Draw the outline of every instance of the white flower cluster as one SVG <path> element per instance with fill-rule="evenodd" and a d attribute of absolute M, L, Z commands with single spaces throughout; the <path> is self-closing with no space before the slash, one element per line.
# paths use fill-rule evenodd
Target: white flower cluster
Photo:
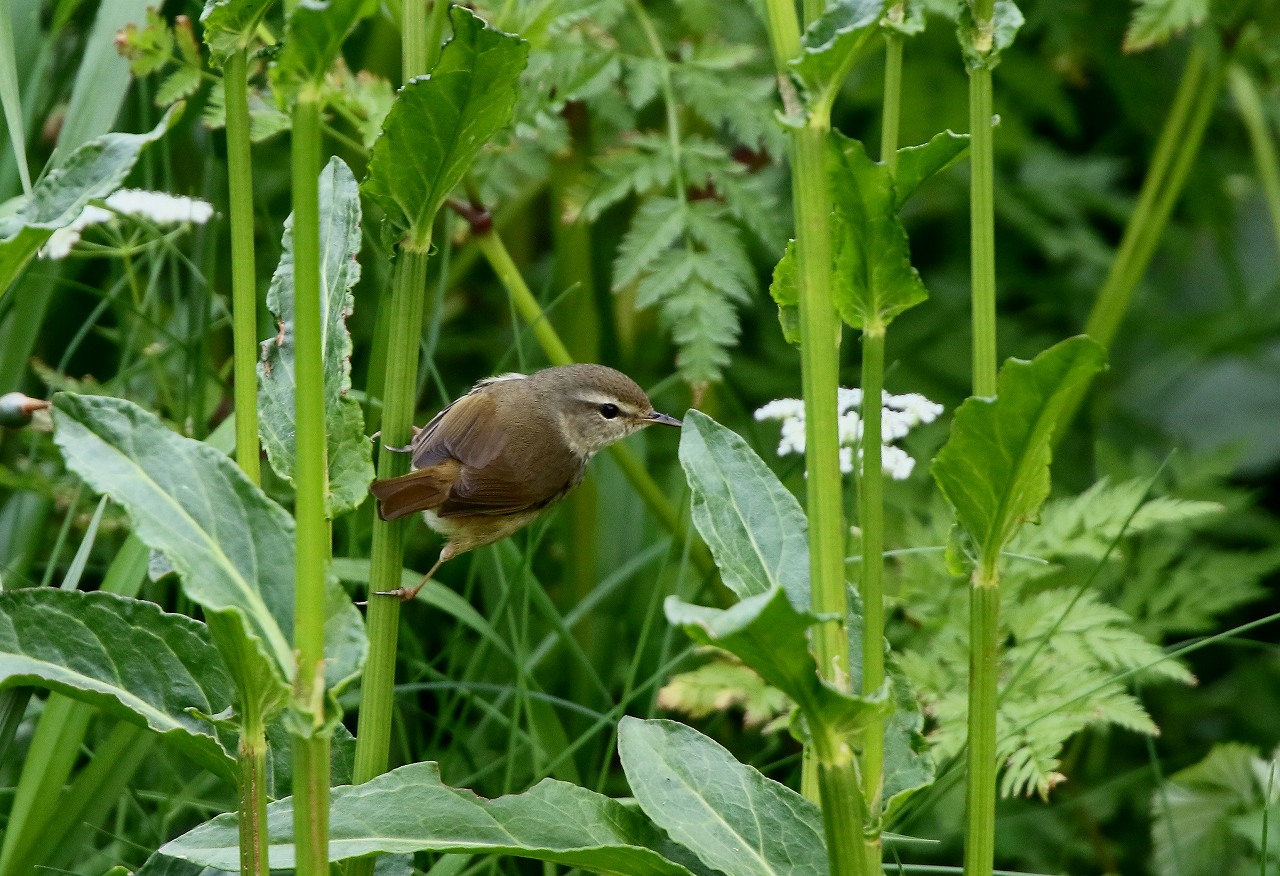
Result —
<path fill-rule="evenodd" d="M 892 479 L 903 480 L 910 476 L 916 461 L 892 442 L 906 436 L 915 426 L 932 422 L 942 414 L 944 408 L 919 394 L 892 395 L 886 392 L 882 396 L 881 426 L 882 452 L 882 468 Z M 803 402 L 798 399 L 785 398 L 772 401 L 757 410 L 754 416 L 757 421 L 776 420 L 781 421 L 781 436 L 777 453 L 781 456 L 805 453 L 805 414 Z M 859 413 L 863 396 L 861 388 L 842 388 L 838 390 L 838 424 L 841 471 L 847 474 L 853 472 L 855 450 L 860 460 L 863 423 Z"/>
<path fill-rule="evenodd" d="M 203 200 L 157 192 L 132 189 L 120 189 L 105 198 L 106 209 L 93 205 L 87 205 L 71 224 L 54 231 L 39 252 L 41 259 L 62 259 L 69 254 L 73 245 L 80 240 L 83 230 L 92 225 L 109 223 L 121 214 L 139 216 L 161 226 L 185 223 L 206 224 L 213 215 L 213 206 Z"/>

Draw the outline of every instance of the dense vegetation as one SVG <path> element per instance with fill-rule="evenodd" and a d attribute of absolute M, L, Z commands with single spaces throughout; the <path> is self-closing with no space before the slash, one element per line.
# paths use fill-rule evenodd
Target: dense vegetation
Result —
<path fill-rule="evenodd" d="M 263 868 L 243 830 L 259 813 L 275 838 L 330 805 L 333 823 L 305 828 L 399 873 L 526 869 L 515 854 L 558 868 L 627 873 L 861 873 L 929 865 L 1049 873 L 1264 874 L 1280 863 L 1273 814 L 1280 676 L 1272 626 L 1280 551 L 1276 357 L 1280 307 L 1280 13 L 1266 0 L 1013 3 L 735 0 L 508 0 L 502 3 L 314 3 L 13 0 L 0 9 L 0 87 L 7 132 L 0 177 L 0 396 L 0 441 L 0 873 Z M 482 377 L 570 361 L 607 363 L 636 378 L 663 412 L 688 413 L 683 432 L 649 430 L 595 461 L 583 487 L 517 536 L 453 561 L 403 608 L 367 593 L 415 582 L 440 549 L 425 525 L 377 521 L 367 483 L 408 465 L 368 435 L 394 445 Z M 728 840 L 697 820 L 701 804 L 722 814 L 744 806 L 762 825 L 754 842 L 731 816 Z M 367 794 L 335 787 L 429 760 L 439 765 L 379 778 Z M 489 797 L 525 792 L 547 776 L 558 780 L 489 810 L 454 787 Z M 155 206 L 133 189 L 195 198 Z M 303 850 L 300 873 L 327 866 Z M 863 414 L 884 388 L 883 417 Z"/>

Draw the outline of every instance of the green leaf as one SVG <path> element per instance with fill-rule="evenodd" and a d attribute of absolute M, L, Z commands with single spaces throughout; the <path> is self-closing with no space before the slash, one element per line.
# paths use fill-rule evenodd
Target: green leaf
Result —
<path fill-rule="evenodd" d="M 898 216 L 898 200 L 895 195 L 892 176 L 887 166 L 871 161 L 861 143 L 833 131 L 831 181 L 833 206 L 834 268 L 834 296 L 837 309 L 848 325 L 865 330 L 883 329 L 896 315 L 926 299 L 927 294 L 918 273 L 911 264 L 907 234 Z"/>
<path fill-rule="evenodd" d="M 286 22 L 283 44 L 271 72 L 279 97 L 291 95 L 305 85 L 314 85 L 320 82 L 338 56 L 343 42 L 360 19 L 376 11 L 376 5 L 369 0 L 301 0 L 292 10 Z"/>
<path fill-rule="evenodd" d="M 799 284 L 797 264 L 796 244 L 795 239 L 788 241 L 783 256 L 775 267 L 769 291 L 771 296 L 779 307 L 779 321 L 785 340 L 793 344 L 800 344 L 799 311 Z"/>
<path fill-rule="evenodd" d="M 1001 53 L 1012 44 L 1024 21 L 1021 11 L 1012 0 L 995 0 L 993 16 L 984 26 L 979 26 L 972 16 L 972 0 L 967 0 L 961 7 L 957 25 L 957 32 L 966 66 L 970 69 L 986 68 L 991 69 L 998 65 Z"/>
<path fill-rule="evenodd" d="M 209 47 L 214 63 L 223 64 L 226 57 L 237 51 L 248 48 L 256 42 L 256 30 L 274 0 L 207 0 L 200 17 L 203 28 L 203 41 Z"/>
<path fill-rule="evenodd" d="M 686 223 L 686 208 L 673 197 L 656 197 L 645 202 L 639 209 L 619 246 L 614 268 L 613 289 L 618 290 L 637 280 L 645 273 L 651 271 L 659 256 L 672 247 L 681 239 Z"/>
<path fill-rule="evenodd" d="M 642 809 L 675 840 L 695 852 L 706 866 L 733 876 L 823 876 L 829 872 L 821 816 L 815 804 L 737 760 L 719 744 L 683 724 L 662 720 L 642 720 L 625 716 L 619 726 L 619 753 L 629 784 Z"/>
<path fill-rule="evenodd" d="M 893 178 L 894 188 L 894 207 L 899 211 L 921 183 L 932 176 L 952 166 L 964 156 L 969 146 L 969 134 L 957 134 L 947 130 L 936 135 L 923 145 L 899 148 L 897 168 Z"/>
<path fill-rule="evenodd" d="M 230 708 L 234 691 L 229 675 L 204 625 L 183 615 L 164 613 L 156 604 L 108 593 L 46 588 L 28 588 L 0 593 L 0 689 L 25 684 L 47 688 L 93 705 L 113 715 L 147 727 L 203 765 L 229 779 L 234 773 L 234 741 L 229 750 L 219 743 L 214 724 L 198 716 L 215 714 Z"/>
<path fill-rule="evenodd" d="M 993 568 L 1001 551 L 1025 521 L 1035 517 L 1050 490 L 1051 439 L 1069 389 L 1105 367 L 1105 350 L 1088 336 L 1076 336 L 1047 349 L 1030 362 L 1009 358 L 1000 373 L 996 399 L 970 397 L 957 410 L 949 439 L 931 466 L 935 479 L 978 548 L 980 561 Z"/>
<path fill-rule="evenodd" d="M 487 801 L 467 790 L 444 786 L 435 763 L 416 763 L 396 769 L 361 785 L 333 788 L 330 810 L 329 853 L 332 862 L 370 854 L 426 851 L 516 855 L 591 871 L 639 876 L 690 876 L 690 870 L 669 858 L 680 853 L 641 813 L 589 790 L 546 778 L 528 792 Z M 223 814 L 161 847 L 158 853 L 225 870 L 239 868 L 238 818 Z M 272 868 L 295 867 L 293 839 L 293 802 L 291 798 L 268 805 L 267 831 Z"/>
<path fill-rule="evenodd" d="M 36 183 L 31 193 L 7 204 L 11 211 L 0 217 L 0 298 L 6 292 L 18 274 L 54 231 L 71 224 L 91 200 L 104 198 L 119 188 L 132 169 L 143 147 L 161 137 L 180 114 L 181 106 L 174 106 L 150 132 L 142 134 L 108 133 L 83 144 Z"/>
<path fill-rule="evenodd" d="M 696 527 L 711 550 L 725 584 L 741 599 L 782 587 L 793 605 L 804 610 L 810 603 L 808 544 L 806 518 L 797 500 L 739 435 L 698 411 L 691 410 L 685 420 L 678 454 L 691 490 L 691 514 Z"/>
<path fill-rule="evenodd" d="M 325 369 L 324 400 L 327 434 L 328 468 L 327 516 L 332 519 L 357 507 L 364 499 L 373 476 L 371 443 L 366 439 L 363 416 L 359 404 L 349 396 L 351 341 L 345 322 L 355 308 L 352 288 L 360 278 L 360 267 L 356 259 L 361 243 L 359 192 L 353 174 L 339 158 L 333 157 L 322 172 L 319 184 L 321 226 L 322 342 Z M 286 219 L 281 258 L 267 294 L 267 306 L 280 323 L 279 335 L 263 342 L 258 368 L 260 432 L 271 466 L 283 478 L 291 481 L 295 456 L 295 380 L 293 331 L 294 309 L 292 215 Z"/>
<path fill-rule="evenodd" d="M 1139 52 L 1167 42 L 1170 38 L 1192 27 L 1200 25 L 1208 15 L 1210 7 L 1209 0 L 1138 0 L 1123 42 L 1123 51 L 1127 53 Z"/>
<path fill-rule="evenodd" d="M 519 76 L 527 60 L 528 46 L 524 41 L 490 28 L 466 9 L 455 6 L 450 10 L 454 37 L 443 49 L 432 75 L 414 78 L 402 88 L 383 125 L 382 134 L 371 151 L 368 175 L 361 190 L 383 210 L 390 230 L 396 239 L 408 238 L 413 245 L 424 250 L 429 244 L 433 220 L 441 204 L 460 181 L 483 144 L 510 121 Z"/>
<path fill-rule="evenodd" d="M 820 103 L 829 103 L 842 84 L 854 56 L 869 36 L 877 31 L 884 10 L 885 0 L 837 0 L 827 5 L 822 15 L 807 28 L 802 38 L 802 54 L 788 63 L 811 98 L 810 106 Z"/>
<path fill-rule="evenodd" d="M 761 675 L 763 679 L 790 697 L 810 721 L 820 723 L 833 732 L 846 736 L 858 735 L 872 717 L 887 713 L 889 705 L 884 698 L 865 698 L 848 695 L 818 677 L 816 661 L 810 651 L 806 632 L 817 620 L 816 616 L 793 606 L 786 593 L 780 587 L 747 598 L 726 610 L 695 606 L 669 596 L 663 606 L 670 623 L 681 626 L 694 641 L 729 651 Z"/>
<path fill-rule="evenodd" d="M 891 4 L 881 22 L 882 27 L 896 31 L 906 37 L 914 36 L 924 31 L 926 25 L 925 18 L 925 0 L 904 0 L 899 4 Z M 895 12 L 898 8 L 900 12 L 895 18 Z"/>
<path fill-rule="evenodd" d="M 126 509 L 139 540 L 165 555 L 181 577 L 186 595 L 205 609 L 207 620 L 219 641 L 241 629 L 247 640 L 223 655 L 241 686 L 266 670 L 274 679 L 274 689 L 286 691 L 294 663 L 291 636 L 293 629 L 294 527 L 292 518 L 250 482 L 228 457 L 206 444 L 180 436 L 133 403 L 114 398 L 58 393 L 54 398 L 55 443 L 61 448 L 68 467 L 80 475 L 91 488 L 108 495 Z M 362 619 L 335 578 L 326 586 L 326 684 L 336 691 L 357 674 L 364 660 L 365 642 Z M 264 671 L 256 660 L 254 642 L 270 657 Z"/>

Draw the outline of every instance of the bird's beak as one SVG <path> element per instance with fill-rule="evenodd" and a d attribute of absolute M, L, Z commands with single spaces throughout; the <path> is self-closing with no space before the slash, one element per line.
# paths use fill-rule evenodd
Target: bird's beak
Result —
<path fill-rule="evenodd" d="M 662 424 L 677 427 L 682 427 L 682 421 L 666 414 L 660 413 L 655 411 L 644 418 L 645 424 Z"/>

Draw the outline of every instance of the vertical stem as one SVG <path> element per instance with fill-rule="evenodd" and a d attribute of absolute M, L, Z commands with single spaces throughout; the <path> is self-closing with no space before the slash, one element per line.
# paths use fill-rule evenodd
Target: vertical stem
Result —
<path fill-rule="evenodd" d="M 896 171 L 898 157 L 897 150 L 899 141 L 903 48 L 903 35 L 892 27 L 885 30 L 885 62 L 880 160 L 892 172 Z M 902 20 L 902 3 L 893 5 L 888 15 Z"/>
<path fill-rule="evenodd" d="M 324 585 L 331 547 L 325 509 L 327 470 L 323 388 L 318 178 L 320 173 L 320 102 L 317 88 L 305 87 L 300 91 L 293 115 L 292 143 L 293 227 L 295 263 L 296 423 L 296 564 L 294 645 L 298 655 L 298 670 L 294 682 L 296 710 L 311 726 L 294 740 L 295 841 L 297 848 L 297 872 L 302 876 L 317 876 L 328 871 L 327 837 L 329 776 L 328 737 L 321 729 L 324 721 L 324 691 L 323 674 L 325 607 Z"/>
<path fill-rule="evenodd" d="M 1277 165 L 1277 154 L 1257 87 L 1250 75 L 1240 65 L 1233 65 L 1229 75 L 1232 94 L 1248 133 L 1250 140 L 1257 174 L 1262 186 L 1277 242 L 1277 251 L 1280 252 L 1280 169 Z"/>
<path fill-rule="evenodd" d="M 980 557 L 980 570 L 975 573 L 970 592 L 970 675 L 969 680 L 967 820 L 964 859 L 964 876 L 991 876 L 994 853 L 994 813 L 997 764 L 995 760 L 999 615 L 999 593 L 996 574 L 997 557 Z M 973 395 L 994 398 L 997 388 L 997 359 L 993 171 L 992 94 L 991 69 L 984 63 L 970 69 L 971 205 L 971 256 L 973 315 Z M 992 0 L 975 0 L 974 17 L 979 31 L 990 31 Z"/>
<path fill-rule="evenodd" d="M 831 876 L 858 876 L 864 874 L 881 873 L 880 861 L 876 860 L 872 868 L 865 868 L 863 845 L 857 826 L 865 822 L 867 814 L 859 785 L 858 765 L 847 743 L 833 738 L 822 738 L 826 733 L 818 733 L 815 739 L 818 783 L 822 802 L 822 812 Z"/>
<path fill-rule="evenodd" d="M 403 521 L 373 520 L 369 604 L 366 620 L 369 648 L 361 694 L 353 782 L 364 783 L 386 771 L 388 765 L 400 605 L 399 597 L 374 595 L 399 588 L 403 556 Z M 378 460 L 378 477 L 383 479 L 405 474 L 409 461 L 402 455 L 384 449 L 409 444 L 416 404 L 420 337 L 426 298 L 427 250 L 400 246 L 388 311 L 389 332 L 386 345 L 381 436 L 383 448 Z M 448 0 L 434 0 L 430 17 L 424 0 L 404 0 L 402 11 L 402 73 L 405 80 L 427 72 L 438 56 L 440 41 Z M 371 876 L 375 859 L 368 857 L 352 863 L 349 870 L 352 876 Z"/>
<path fill-rule="evenodd" d="M 240 730 L 241 734 L 237 759 L 239 792 L 240 856 L 240 871 L 243 876 L 268 876 L 269 872 L 266 821 L 267 796 L 266 789 L 266 770 L 267 744 L 264 724 L 256 706 L 244 704 Z"/>
<path fill-rule="evenodd" d="M 997 356 L 996 333 L 993 165 L 992 104 L 991 70 L 981 67 L 970 71 L 971 203 L 971 268 L 973 341 L 972 362 L 972 382 L 974 394 L 981 397 L 994 397 L 996 390 Z"/>
<path fill-rule="evenodd" d="M 864 606 L 864 630 L 862 648 L 862 695 L 878 693 L 885 679 L 884 634 L 883 554 L 884 536 L 882 446 L 882 403 L 885 339 L 884 325 L 867 326 L 862 337 L 862 418 L 863 422 L 859 519 L 862 535 L 861 580 L 860 589 Z M 865 845 L 866 861 L 869 869 L 881 863 L 880 822 L 884 760 L 884 720 L 876 719 L 867 726 L 861 764 L 863 788 L 869 819 Z"/>
<path fill-rule="evenodd" d="M 965 876 L 992 876 L 994 852 L 997 757 L 996 737 L 997 681 L 999 650 L 998 630 L 1000 594 L 995 570 L 976 573 L 971 587 L 970 610 L 970 670 L 968 736 L 968 781 L 966 801 L 967 819 L 964 871 Z"/>
<path fill-rule="evenodd" d="M 236 456 L 238 465 L 255 484 L 260 483 L 260 453 L 258 427 L 256 363 L 258 349 L 255 253 L 254 246 L 253 187 L 249 132 L 249 116 L 247 94 L 247 49 L 241 49 L 228 56 L 224 68 L 231 255 L 234 397 L 236 421 Z"/>

